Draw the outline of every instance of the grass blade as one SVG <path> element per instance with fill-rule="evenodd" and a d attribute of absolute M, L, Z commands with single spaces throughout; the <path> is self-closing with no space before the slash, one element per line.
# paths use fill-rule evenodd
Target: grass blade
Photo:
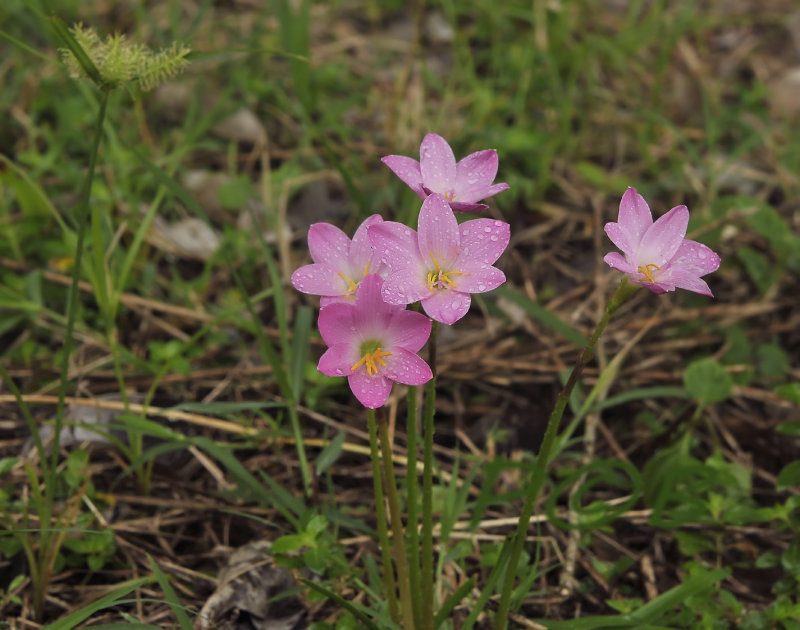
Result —
<path fill-rule="evenodd" d="M 133 591 L 146 585 L 156 581 L 155 577 L 151 576 L 144 577 L 119 583 L 114 591 L 79 610 L 72 613 L 48 626 L 46 630 L 71 630 L 90 617 L 90 616 L 99 611 L 117 604 L 126 596 Z"/>
<path fill-rule="evenodd" d="M 530 299 L 523 294 L 510 288 L 509 286 L 500 286 L 495 291 L 496 295 L 505 298 L 521 307 L 528 315 L 540 323 L 561 335 L 578 347 L 583 347 L 587 345 L 588 341 L 580 332 L 549 311 L 542 305 Z"/>
<path fill-rule="evenodd" d="M 164 595 L 166 601 L 172 611 L 175 615 L 179 624 L 183 630 L 193 630 L 193 625 L 187 613 L 185 608 L 178 598 L 167 577 L 161 570 L 157 564 L 148 553 L 147 558 L 152 570 Z"/>

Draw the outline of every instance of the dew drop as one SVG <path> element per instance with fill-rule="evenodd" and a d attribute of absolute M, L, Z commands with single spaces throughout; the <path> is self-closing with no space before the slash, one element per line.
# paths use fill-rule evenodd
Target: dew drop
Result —
<path fill-rule="evenodd" d="M 484 232 L 488 233 L 492 232 L 492 231 L 491 227 L 488 227 L 488 226 L 484 228 Z"/>
<path fill-rule="evenodd" d="M 498 239 L 497 235 L 492 235 L 490 238 L 491 241 L 496 242 L 498 241 Z"/>
<path fill-rule="evenodd" d="M 481 291 L 485 291 L 486 287 L 486 285 L 482 283 L 478 285 L 478 290 Z"/>

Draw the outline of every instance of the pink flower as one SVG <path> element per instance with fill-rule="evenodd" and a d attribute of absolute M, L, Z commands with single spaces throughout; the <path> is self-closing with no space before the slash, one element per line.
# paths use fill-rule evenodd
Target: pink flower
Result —
<path fill-rule="evenodd" d="M 367 218 L 356 231 L 351 241 L 339 228 L 327 223 L 317 223 L 310 226 L 308 233 L 308 245 L 314 263 L 299 268 L 292 274 L 291 282 L 297 290 L 305 293 L 322 296 L 320 302 L 321 306 L 343 301 L 352 301 L 359 284 L 368 273 L 381 273 L 382 269 L 368 238 L 367 231 L 368 227 L 382 222 L 381 216 L 376 214 Z"/>
<path fill-rule="evenodd" d="M 491 219 L 471 220 L 459 225 L 452 210 L 443 196 L 431 193 L 423 202 L 419 217 L 418 232 L 400 223 L 386 222 L 370 226 L 369 237 L 382 261 L 391 269 L 385 278 L 382 294 L 385 301 L 391 304 L 409 304 L 420 300 L 424 310 L 431 318 L 446 324 L 452 324 L 466 314 L 471 304 L 470 294 L 490 291 L 506 281 L 503 272 L 492 266 L 506 248 L 510 237 L 509 224 Z"/>
<path fill-rule="evenodd" d="M 454 211 L 471 212 L 487 209 L 487 205 L 478 202 L 508 189 L 508 184 L 504 183 L 492 184 L 498 169 L 498 153 L 493 149 L 479 151 L 471 154 L 456 163 L 453 151 L 447 142 L 441 136 L 434 134 L 427 134 L 420 145 L 420 162 L 406 156 L 390 155 L 382 158 L 383 162 L 423 200 L 432 193 L 442 194 Z"/>
<path fill-rule="evenodd" d="M 428 340 L 431 330 L 431 321 L 422 314 L 385 303 L 381 296 L 382 280 L 378 275 L 370 274 L 362 279 L 356 290 L 354 302 L 330 304 L 320 311 L 318 325 L 322 338 L 329 347 L 320 360 L 318 366 L 319 371 L 330 376 L 347 376 L 349 385 L 354 395 L 365 407 L 376 408 L 384 405 L 391 391 L 392 380 L 409 385 L 421 385 L 433 377 L 428 364 L 416 354 Z"/>
<path fill-rule="evenodd" d="M 649 208 L 643 197 L 633 188 L 629 187 L 620 201 L 618 221 L 605 224 L 605 232 L 611 240 L 625 255 L 613 252 L 606 255 L 604 261 L 613 268 L 627 274 L 633 282 L 640 284 L 659 294 L 681 288 L 713 297 L 711 290 L 701 276 L 716 270 L 720 264 L 720 257 L 705 245 L 685 238 L 689 217 L 688 208 L 683 205 L 675 207 L 654 222 Z"/>

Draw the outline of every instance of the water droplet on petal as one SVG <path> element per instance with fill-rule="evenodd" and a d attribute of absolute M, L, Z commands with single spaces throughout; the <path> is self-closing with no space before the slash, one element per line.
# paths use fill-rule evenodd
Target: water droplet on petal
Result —
<path fill-rule="evenodd" d="M 489 233 L 492 231 L 491 227 L 488 227 L 488 226 L 484 228 L 484 232 Z"/>

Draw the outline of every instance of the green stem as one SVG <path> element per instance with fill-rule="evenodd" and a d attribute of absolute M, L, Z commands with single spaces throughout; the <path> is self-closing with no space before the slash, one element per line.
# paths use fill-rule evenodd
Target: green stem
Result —
<path fill-rule="evenodd" d="M 559 395 L 550 417 L 542 444 L 530 477 L 526 498 L 519 519 L 508 561 L 499 605 L 495 620 L 495 630 L 505 630 L 508 620 L 510 601 L 520 557 L 529 523 L 537 497 L 544 483 L 546 470 L 557 435 L 560 422 L 567 405 L 573 389 L 586 365 L 591 358 L 598 340 L 613 314 L 623 302 L 640 287 L 631 284 L 626 275 L 607 306 L 604 314 L 575 365 L 564 388 Z"/>
<path fill-rule="evenodd" d="M 426 384 L 424 409 L 423 482 L 422 525 L 422 570 L 421 579 L 422 601 L 422 630 L 433 630 L 433 605 L 434 577 L 432 486 L 433 466 L 433 445 L 436 383 L 436 348 L 438 333 L 438 322 L 434 319 L 429 342 L 429 364 L 434 377 Z"/>
<path fill-rule="evenodd" d="M 93 142 L 87 174 L 83 182 L 81 192 L 81 200 L 77 214 L 77 242 L 71 282 L 68 295 L 67 308 L 67 319 L 62 360 L 61 373 L 55 419 L 55 427 L 49 472 L 54 474 L 58 462 L 60 442 L 60 431 L 62 427 L 64 402 L 68 377 L 69 366 L 77 308 L 78 297 L 78 287 L 81 271 L 88 212 L 90 207 L 91 189 L 94 176 L 102 131 L 109 96 L 108 92 L 102 91 L 98 115 L 95 126 Z M 46 495 L 51 497 L 55 484 L 47 480 Z"/>
<path fill-rule="evenodd" d="M 39 508 L 40 524 L 42 530 L 38 554 L 42 557 L 53 552 L 51 544 L 51 522 L 53 510 L 56 475 L 60 449 L 60 435 L 63 425 L 63 416 L 69 367 L 78 302 L 78 285 L 80 278 L 88 214 L 90 210 L 91 191 L 109 96 L 108 91 L 102 91 L 87 173 L 81 188 L 80 203 L 77 210 L 77 241 L 71 282 L 68 293 L 67 304 L 67 316 L 57 405 L 55 415 L 52 448 L 49 464 L 44 459 L 41 463 L 45 489 L 44 496 Z M 34 593 L 34 615 L 40 620 L 43 612 L 44 596 L 50 576 L 48 571 L 38 577 L 39 584 L 33 585 Z"/>
<path fill-rule="evenodd" d="M 389 605 L 390 618 L 398 625 L 400 621 L 395 581 L 391 557 L 381 477 L 379 447 L 374 409 L 367 409 L 367 415 L 371 454 L 377 525 L 383 568 L 384 585 Z"/>
<path fill-rule="evenodd" d="M 407 396 L 407 469 L 406 479 L 407 501 L 407 527 L 409 571 L 409 575 L 414 611 L 414 621 L 417 628 L 422 626 L 421 612 L 420 565 L 418 493 L 417 459 L 418 455 L 417 439 L 419 430 L 417 408 L 417 386 L 409 386 Z"/>
<path fill-rule="evenodd" d="M 393 535 L 398 586 L 399 587 L 403 626 L 404 630 L 415 630 L 413 607 L 410 586 L 404 532 L 394 469 L 391 444 L 387 424 L 382 410 L 377 423 L 379 434 L 387 496 L 389 503 L 390 516 Z"/>

